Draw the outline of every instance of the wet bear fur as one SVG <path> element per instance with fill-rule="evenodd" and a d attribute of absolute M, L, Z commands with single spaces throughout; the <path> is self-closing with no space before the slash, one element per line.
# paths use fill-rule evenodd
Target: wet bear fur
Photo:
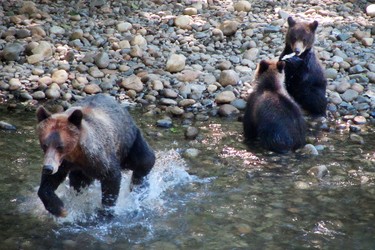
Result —
<path fill-rule="evenodd" d="M 285 84 L 288 92 L 302 108 L 314 116 L 325 116 L 327 104 L 326 93 L 326 88 L 327 82 L 322 67 L 315 54 L 313 49 L 313 45 L 315 38 L 315 33 L 318 26 L 317 20 L 311 23 L 301 22 L 297 22 L 291 17 L 287 19 L 289 27 L 286 36 L 285 43 L 285 47 L 279 58 L 280 60 L 284 60 L 284 56 L 295 52 L 294 56 L 285 60 L 286 64 L 285 71 Z"/>
<path fill-rule="evenodd" d="M 285 62 L 273 60 L 262 60 L 258 65 L 254 80 L 256 85 L 254 91 L 249 95 L 243 121 L 243 125 L 245 140 L 249 144 L 258 138 L 261 144 L 265 149 L 280 153 L 286 153 L 291 150 L 294 150 L 301 147 L 305 144 L 305 121 L 302 115 L 300 108 L 288 94 L 284 86 L 284 72 Z"/>
<path fill-rule="evenodd" d="M 121 106 L 110 96 L 100 94 L 86 98 L 62 113 L 50 114 L 45 108 L 41 107 L 37 110 L 37 116 L 38 122 L 37 131 L 44 156 L 43 168 L 40 187 L 38 193 L 46 209 L 53 215 L 63 217 L 67 215 L 64 205 L 55 192 L 59 185 L 69 176 L 70 186 L 79 191 L 90 184 L 95 180 L 99 180 L 101 184 L 103 211 L 110 211 L 110 207 L 114 206 L 119 194 L 121 179 L 121 172 L 124 168 L 133 171 L 132 184 L 140 184 L 142 180 L 151 170 L 155 162 L 154 152 L 145 140 L 127 110 Z"/>

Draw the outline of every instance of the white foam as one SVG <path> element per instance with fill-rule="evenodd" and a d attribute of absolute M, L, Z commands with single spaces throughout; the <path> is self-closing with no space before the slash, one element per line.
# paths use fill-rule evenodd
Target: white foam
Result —
<path fill-rule="evenodd" d="M 198 181 L 196 177 L 191 175 L 187 172 L 187 164 L 176 150 L 156 152 L 156 163 L 152 170 L 145 180 L 146 187 L 141 188 L 137 187 L 130 193 L 131 172 L 125 172 L 122 177 L 120 193 L 115 207 L 114 208 L 115 216 L 120 217 L 127 217 L 136 214 L 148 213 L 150 211 L 164 213 L 168 206 L 168 198 L 163 197 L 167 190 L 173 190 L 174 187 L 194 181 Z M 55 219 L 58 224 L 82 222 L 92 222 L 96 218 L 98 209 L 101 209 L 101 191 L 100 184 L 97 180 L 89 187 L 78 194 L 70 187 L 68 180 L 57 189 L 56 193 L 64 203 L 65 207 L 68 212 L 68 217 Z M 33 197 L 32 201 L 28 201 L 27 204 L 23 204 L 22 209 L 25 212 L 29 211 L 39 217 L 47 216 L 52 217 L 45 209 L 38 198 Z"/>

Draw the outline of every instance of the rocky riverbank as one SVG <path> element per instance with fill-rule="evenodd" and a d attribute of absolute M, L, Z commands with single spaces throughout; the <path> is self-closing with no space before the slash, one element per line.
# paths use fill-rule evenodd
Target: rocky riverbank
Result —
<path fill-rule="evenodd" d="M 302 19 L 319 21 L 316 45 L 316 51 L 325 68 L 328 81 L 327 96 L 329 100 L 327 117 L 347 123 L 348 119 L 354 125 L 353 129 L 359 129 L 362 124 L 374 123 L 375 117 L 375 5 L 369 1 L 323 1 L 319 0 L 271 1 L 202 1 L 198 0 L 164 1 L 155 0 L 127 1 L 96 0 L 92 1 L 49 0 L 31 1 L 12 0 L 0 2 L 0 102 L 11 107 L 20 104 L 31 108 L 46 102 L 58 103 L 65 109 L 73 102 L 87 95 L 106 92 L 125 102 L 144 106 L 147 115 L 164 114 L 168 117 L 179 116 L 192 120 L 207 120 L 211 116 L 239 116 L 246 105 L 245 99 L 253 87 L 251 81 L 256 65 L 261 59 L 274 58 L 280 54 L 283 48 L 287 17 L 291 15 Z M 169 126 L 168 118 L 161 121 L 160 126 Z"/>

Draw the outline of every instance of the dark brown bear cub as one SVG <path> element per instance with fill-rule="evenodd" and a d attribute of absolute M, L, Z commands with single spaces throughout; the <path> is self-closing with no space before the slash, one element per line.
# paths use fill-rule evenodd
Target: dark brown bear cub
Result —
<path fill-rule="evenodd" d="M 250 143 L 259 137 L 260 144 L 266 149 L 279 153 L 285 153 L 303 146 L 305 143 L 305 122 L 299 107 L 288 94 L 284 87 L 284 72 L 285 62 L 281 61 L 262 60 L 258 65 L 255 75 L 255 82 L 257 85 L 252 93 L 248 97 L 243 123 L 244 133 L 246 142 Z"/>
<path fill-rule="evenodd" d="M 37 128 L 40 144 L 44 152 L 44 158 L 41 182 L 38 194 L 46 209 L 55 216 L 66 216 L 67 212 L 64 208 L 64 204 L 54 192 L 69 174 L 70 186 L 78 191 L 91 184 L 95 179 L 101 182 L 103 212 L 108 215 L 110 207 L 114 206 L 119 195 L 122 169 L 129 169 L 133 171 L 132 180 L 134 184 L 140 184 L 142 180 L 151 170 L 155 162 L 154 152 L 147 143 L 128 112 L 122 107 L 110 96 L 99 94 L 85 99 L 63 113 L 51 114 L 41 106 L 37 111 L 38 124 Z"/>
<path fill-rule="evenodd" d="M 286 88 L 289 93 L 301 107 L 312 115 L 317 116 L 325 116 L 327 104 L 326 93 L 326 88 L 327 82 L 323 72 L 323 70 L 313 50 L 313 45 L 315 37 L 315 32 L 318 26 L 317 20 L 311 23 L 297 22 L 291 17 L 288 17 L 288 23 L 289 27 L 286 36 L 286 46 L 278 59 L 286 61 L 285 74 L 285 82 Z"/>

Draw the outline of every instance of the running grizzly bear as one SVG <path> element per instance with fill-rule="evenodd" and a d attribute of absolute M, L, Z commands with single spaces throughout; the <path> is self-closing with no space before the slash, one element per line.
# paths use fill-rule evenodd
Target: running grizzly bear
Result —
<path fill-rule="evenodd" d="M 322 67 L 317 59 L 313 49 L 313 45 L 315 38 L 315 33 L 318 26 L 318 22 L 314 21 L 310 23 L 304 22 L 297 22 L 291 16 L 287 20 L 289 27 L 286 36 L 285 43 L 285 47 L 279 58 L 280 60 L 284 60 L 286 62 L 285 73 L 285 82 L 286 88 L 289 93 L 302 108 L 314 116 L 325 116 L 327 104 L 326 93 L 326 88 L 327 82 Z"/>
<path fill-rule="evenodd" d="M 108 215 L 111 207 L 115 205 L 119 194 L 121 179 L 121 169 L 128 169 L 133 171 L 132 184 L 141 184 L 143 179 L 151 170 L 155 162 L 154 152 L 145 140 L 127 110 L 119 105 L 112 97 L 102 94 L 88 97 L 62 113 L 51 114 L 43 107 L 39 107 L 37 111 L 38 124 L 37 129 L 40 144 L 44 154 L 41 182 L 38 194 L 46 209 L 52 214 L 59 217 L 65 217 L 67 213 L 63 203 L 54 192 L 69 174 L 70 187 L 78 191 L 89 185 L 96 179 L 101 182 L 103 212 Z"/>
<path fill-rule="evenodd" d="M 247 143 L 251 143 L 257 138 L 259 138 L 260 144 L 266 149 L 279 153 L 287 153 L 288 151 L 297 149 L 305 144 L 305 121 L 302 115 L 299 107 L 288 94 L 284 87 L 284 72 L 285 62 L 273 60 L 262 60 L 256 69 L 254 82 L 257 84 L 253 92 L 249 95 L 243 121 L 244 136 Z"/>

